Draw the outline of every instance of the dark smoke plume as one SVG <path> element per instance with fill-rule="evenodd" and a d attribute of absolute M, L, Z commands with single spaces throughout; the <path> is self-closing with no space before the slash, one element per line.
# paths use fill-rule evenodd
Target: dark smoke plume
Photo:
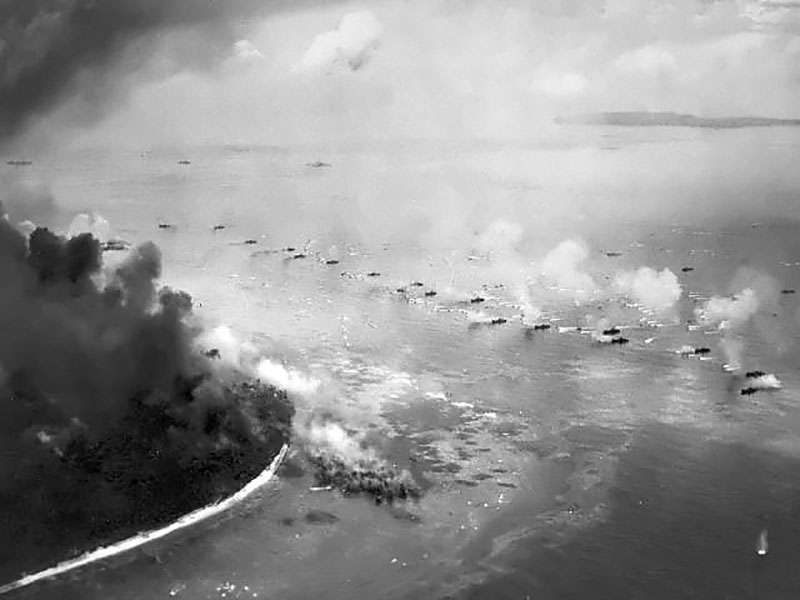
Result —
<path fill-rule="evenodd" d="M 105 288 L 97 287 L 91 278 L 99 272 L 101 262 L 99 242 L 88 233 L 66 240 L 43 228 L 34 230 L 28 241 L 4 219 L 0 224 L 0 324 L 3 334 L 0 344 L 0 363 L 4 372 L 35 382 L 44 394 L 54 397 L 73 416 L 90 425 L 101 425 L 109 418 L 125 409 L 127 400 L 139 389 L 167 389 L 179 375 L 189 371 L 189 330 L 181 321 L 191 307 L 190 300 L 176 301 L 174 292 L 162 291 L 156 306 L 156 279 L 160 274 L 160 253 L 154 245 L 147 244 L 137 249 L 116 272 Z"/>
<path fill-rule="evenodd" d="M 178 29 L 197 29 L 202 32 L 203 48 L 216 48 L 234 42 L 233 25 L 267 12 L 310 3 L 281 0 L 0 0 L 0 141 L 9 139 L 22 132 L 33 119 L 48 112 L 71 94 L 82 92 L 89 98 L 115 86 L 107 80 L 110 68 L 132 42 Z M 134 69 L 142 66 L 143 55 L 138 63 L 129 66 Z M 190 54 L 196 60 L 197 47 Z M 75 89 L 78 79 L 82 90 Z"/>
<path fill-rule="evenodd" d="M 141 245 L 113 272 L 103 273 L 100 244 L 90 233 L 66 239 L 40 226 L 27 239 L 11 225 L 0 207 L 0 496 L 0 538 L 7 542 L 0 550 L 0 583 L 30 569 L 65 559 L 70 548 L 88 549 L 167 522 L 237 489 L 266 466 L 289 437 L 293 409 L 285 394 L 223 367 L 198 350 L 196 340 L 201 328 L 192 321 L 192 299 L 188 294 L 157 286 L 161 270 L 160 252 L 152 242 Z"/>

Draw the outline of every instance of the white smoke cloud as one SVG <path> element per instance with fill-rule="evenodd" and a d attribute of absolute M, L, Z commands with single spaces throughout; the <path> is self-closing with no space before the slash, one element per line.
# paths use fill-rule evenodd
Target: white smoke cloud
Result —
<path fill-rule="evenodd" d="M 90 233 L 99 240 L 104 241 L 109 239 L 111 234 L 111 226 L 108 220 L 101 215 L 93 212 L 81 213 L 75 216 L 69 225 L 67 233 L 71 237 L 76 236 L 82 233 Z"/>
<path fill-rule="evenodd" d="M 337 66 L 345 67 L 353 71 L 357 71 L 367 63 L 380 45 L 383 34 L 383 26 L 371 11 L 358 11 L 344 16 L 337 29 L 318 35 L 306 51 L 296 69 L 298 71 L 328 71 Z"/>
<path fill-rule="evenodd" d="M 240 340 L 235 334 L 231 328 L 225 325 L 221 325 L 214 328 L 207 329 L 203 335 L 198 338 L 198 344 L 201 350 L 205 351 L 215 349 L 219 352 L 219 359 L 225 364 L 232 367 L 241 368 L 251 361 L 256 352 L 255 347 L 248 343 Z"/>
<path fill-rule="evenodd" d="M 714 296 L 707 301 L 705 305 L 696 310 L 697 317 L 702 324 L 716 326 L 724 333 L 719 345 L 726 359 L 726 369 L 733 371 L 739 370 L 742 365 L 742 358 L 744 351 L 744 342 L 740 333 L 745 324 L 757 313 L 761 304 L 758 296 L 752 288 L 746 288 L 739 293 L 731 297 Z"/>
<path fill-rule="evenodd" d="M 484 233 L 479 238 L 477 244 L 477 250 L 482 253 L 498 256 L 506 255 L 515 251 L 513 247 L 521 242 L 523 235 L 523 229 L 520 225 L 508 221 L 504 219 L 497 219 L 491 223 Z"/>
<path fill-rule="evenodd" d="M 559 289 L 559 291 L 571 294 L 578 300 L 583 300 L 588 298 L 597 291 L 598 287 L 591 275 L 582 270 L 582 265 L 589 256 L 589 249 L 585 242 L 579 239 L 570 239 L 561 243 L 546 255 L 541 264 L 541 273 L 544 278 L 555 284 Z"/>
<path fill-rule="evenodd" d="M 375 449 L 364 442 L 364 432 L 374 415 L 374 411 L 360 412 L 351 406 L 341 402 L 341 390 L 334 381 L 326 379 L 323 387 L 323 381 L 263 356 L 255 345 L 242 339 L 228 326 L 222 325 L 205 332 L 198 341 L 201 350 L 207 351 L 213 348 L 219 351 L 218 359 L 224 366 L 236 368 L 262 381 L 292 394 L 297 412 L 293 421 L 294 436 L 303 442 L 312 454 L 327 454 L 335 456 L 351 465 L 378 465 L 383 463 Z M 341 423 L 346 423 L 354 429 L 346 427 Z"/>
<path fill-rule="evenodd" d="M 255 373 L 258 378 L 290 393 L 301 395 L 307 395 L 315 393 L 319 388 L 321 383 L 319 380 L 309 377 L 294 369 L 288 368 L 276 362 L 266 359 L 261 359 L 257 364 L 255 368 Z"/>
<path fill-rule="evenodd" d="M 666 268 L 659 272 L 649 267 L 642 267 L 635 271 L 626 271 L 617 275 L 615 283 L 618 289 L 629 296 L 645 308 L 662 314 L 673 309 L 680 298 L 682 293 L 682 288 L 677 277 L 673 272 Z"/>
<path fill-rule="evenodd" d="M 759 390 L 776 390 L 782 388 L 782 383 L 773 373 L 766 373 L 757 377 L 750 377 L 747 381 L 747 387 Z"/>
<path fill-rule="evenodd" d="M 349 465 L 372 464 L 380 462 L 375 450 L 363 443 L 361 437 L 358 433 L 348 431 L 340 424 L 330 420 L 312 419 L 310 421 L 298 423 L 295 426 L 297 432 L 304 440 L 313 454 L 329 454 L 337 457 Z"/>
<path fill-rule="evenodd" d="M 758 311 L 760 304 L 758 296 L 752 288 L 746 288 L 739 293 L 731 297 L 714 296 L 707 301 L 705 305 L 696 310 L 700 322 L 706 325 L 716 325 L 721 330 L 735 330 L 740 328 Z"/>

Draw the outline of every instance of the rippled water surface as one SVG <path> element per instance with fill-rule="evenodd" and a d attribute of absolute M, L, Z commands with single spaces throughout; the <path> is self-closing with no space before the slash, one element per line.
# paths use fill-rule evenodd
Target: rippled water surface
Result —
<path fill-rule="evenodd" d="M 288 460 L 279 479 L 222 521 L 132 556 L 20 593 L 20 597 L 143 598 L 627 598 L 796 598 L 800 585 L 800 479 L 797 340 L 798 296 L 782 293 L 768 313 L 760 313 L 745 333 L 744 367 L 778 373 L 783 390 L 740 396 L 741 382 L 723 370 L 717 332 L 687 327 L 696 303 L 727 288 L 743 265 L 769 274 L 782 289 L 800 287 L 800 228 L 787 217 L 800 217 L 783 188 L 764 219 L 693 220 L 691 194 L 729 194 L 724 176 L 671 181 L 642 171 L 663 172 L 658 160 L 671 156 L 684 165 L 695 155 L 751 140 L 646 137 L 609 132 L 595 147 L 573 143 L 560 147 L 354 151 L 325 154 L 330 169 L 304 166 L 318 154 L 269 148 L 196 150 L 191 165 L 176 165 L 184 156 L 167 152 L 117 156 L 83 152 L 34 164 L 65 208 L 97 211 L 109 220 L 114 234 L 133 243 L 153 239 L 164 252 L 164 282 L 193 293 L 199 315 L 212 324 L 225 323 L 272 360 L 322 382 L 323 393 L 313 401 L 298 398 L 299 413 L 327 410 L 360 431 L 389 461 L 418 473 L 428 489 L 420 502 L 392 508 L 316 490 L 299 453 Z M 575 304 L 543 289 L 532 294 L 551 330 L 535 331 L 523 323 L 517 285 L 547 248 L 570 236 L 583 236 L 593 249 L 587 267 L 599 282 L 625 267 L 668 267 L 679 274 L 685 293 L 671 318 L 655 319 L 614 296 Z M 529 232 L 512 258 L 472 256 L 470 236 L 498 218 L 515 219 Z M 631 342 L 623 346 L 593 345 L 590 336 L 560 328 L 586 324 L 587 315 L 609 317 Z M 646 211 L 627 219 L 625 206 L 640 196 L 674 198 L 682 208 L 674 224 Z M 603 169 L 618 171 L 628 160 L 634 175 L 602 220 L 590 200 L 616 193 Z M 709 360 L 682 357 L 674 351 L 686 344 L 711 347 Z M 759 558 L 753 550 L 760 530 L 769 530 L 770 553 Z M 791 139 L 761 141 L 774 152 L 798 152 Z M 591 152 L 594 175 L 569 166 Z M 478 310 L 508 322 L 489 326 L 475 316 Z M 543 162 L 561 171 L 548 177 Z M 468 301 L 478 295 L 486 300 L 477 307 Z"/>

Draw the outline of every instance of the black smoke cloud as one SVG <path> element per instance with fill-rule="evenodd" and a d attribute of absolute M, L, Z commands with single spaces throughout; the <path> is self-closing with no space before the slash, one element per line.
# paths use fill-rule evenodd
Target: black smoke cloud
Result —
<path fill-rule="evenodd" d="M 112 68 L 130 43 L 178 30 L 198 30 L 202 44 L 185 53 L 178 62 L 196 62 L 201 48 L 211 53 L 235 41 L 235 25 L 258 17 L 267 12 L 301 7 L 312 2 L 277 0 L 0 0 L 0 142 L 18 136 L 38 116 L 45 114 L 75 93 L 90 99 L 87 110 L 90 114 L 99 112 L 107 96 L 117 85 Z M 127 66 L 134 70 L 144 65 L 146 53 Z"/>
<path fill-rule="evenodd" d="M 28 240 L 3 219 L 0 224 L 0 324 L 3 334 L 0 344 L 0 365 L 7 376 L 34 386 L 70 417 L 74 417 L 94 428 L 101 427 L 126 409 L 128 400 L 140 389 L 169 391 L 176 378 L 190 371 L 192 329 L 183 322 L 191 310 L 191 299 L 185 294 L 166 289 L 158 291 L 155 283 L 161 271 L 160 254 L 155 244 L 145 244 L 135 250 L 102 287 L 94 282 L 100 274 L 101 258 L 99 242 L 87 233 L 66 240 L 44 228 L 35 229 Z"/>
<path fill-rule="evenodd" d="M 66 238 L 38 226 L 27 238 L 12 225 L 0 206 L 0 477 L 0 538 L 9 542 L 0 549 L 0 582 L 65 558 L 70 548 L 88 549 L 164 523 L 238 489 L 267 465 L 288 439 L 294 411 L 284 392 L 264 385 L 209 358 L 197 345 L 202 330 L 192 314 L 192 299 L 188 294 L 157 285 L 161 272 L 161 253 L 153 243 L 140 244 L 115 270 L 103 269 L 100 242 L 89 233 Z"/>

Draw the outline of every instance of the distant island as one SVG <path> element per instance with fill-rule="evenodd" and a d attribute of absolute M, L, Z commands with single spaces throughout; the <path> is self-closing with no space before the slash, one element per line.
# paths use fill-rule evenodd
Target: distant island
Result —
<path fill-rule="evenodd" d="M 800 126 L 800 119 L 786 119 L 748 116 L 738 117 L 700 117 L 695 115 L 669 112 L 625 111 L 623 112 L 603 112 L 561 117 L 555 119 L 556 123 L 564 125 L 620 126 L 633 127 L 684 127 L 724 129 L 755 127 Z"/>

